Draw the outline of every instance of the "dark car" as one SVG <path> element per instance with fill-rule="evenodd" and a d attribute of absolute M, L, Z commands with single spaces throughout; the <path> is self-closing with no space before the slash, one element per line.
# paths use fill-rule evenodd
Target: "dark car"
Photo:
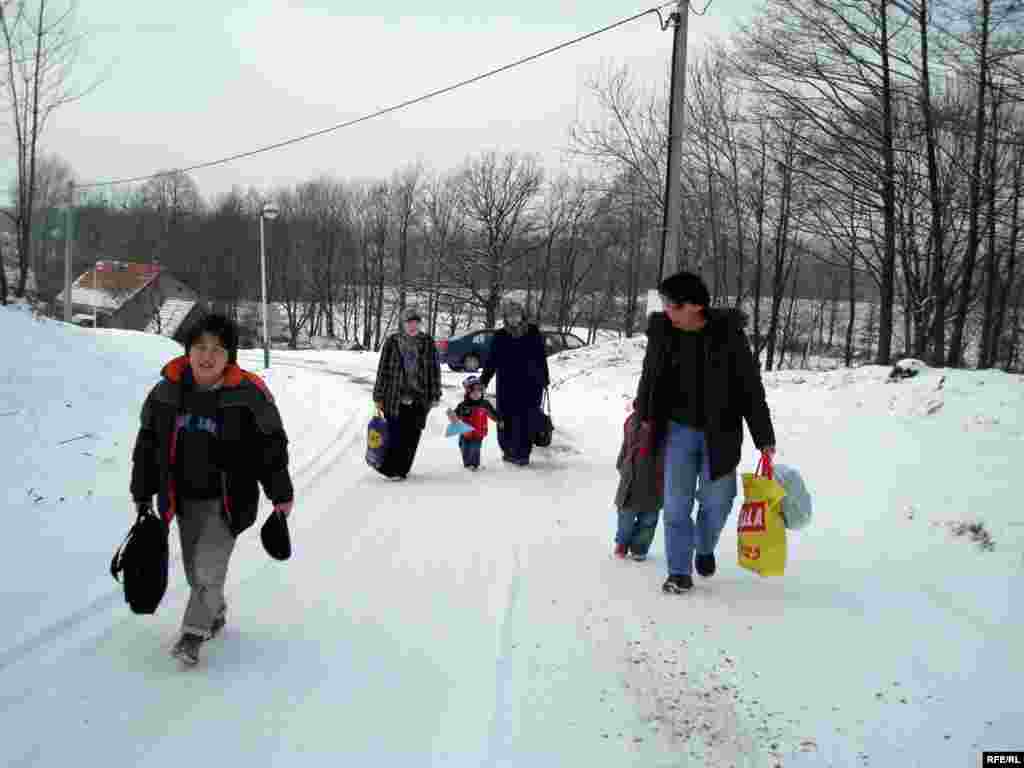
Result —
<path fill-rule="evenodd" d="M 436 344 L 441 362 L 445 364 L 453 371 L 476 371 L 486 366 L 492 339 L 496 329 L 480 329 L 443 340 L 438 340 Z M 577 349 L 587 344 L 575 334 L 566 332 L 542 330 L 547 356 L 566 350 Z"/>

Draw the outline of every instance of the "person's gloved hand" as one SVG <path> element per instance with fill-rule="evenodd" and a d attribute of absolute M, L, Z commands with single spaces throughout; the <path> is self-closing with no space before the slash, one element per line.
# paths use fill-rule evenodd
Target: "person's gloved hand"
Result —
<path fill-rule="evenodd" d="M 649 420 L 642 421 L 637 429 L 636 449 L 640 457 L 648 457 L 654 450 L 654 426 L 653 422 Z"/>

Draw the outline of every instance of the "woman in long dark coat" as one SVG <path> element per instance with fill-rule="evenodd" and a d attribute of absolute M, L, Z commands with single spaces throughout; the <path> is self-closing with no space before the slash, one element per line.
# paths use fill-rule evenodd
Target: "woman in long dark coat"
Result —
<path fill-rule="evenodd" d="M 521 304 L 508 301 L 503 307 L 504 328 L 495 332 L 486 367 L 479 381 L 485 391 L 492 377 L 497 376 L 497 408 L 502 413 L 503 429 L 499 429 L 499 442 L 504 460 L 525 467 L 529 462 L 534 436 L 541 427 L 543 393 L 550 380 L 543 336 L 536 325 L 527 322 L 526 312 Z"/>

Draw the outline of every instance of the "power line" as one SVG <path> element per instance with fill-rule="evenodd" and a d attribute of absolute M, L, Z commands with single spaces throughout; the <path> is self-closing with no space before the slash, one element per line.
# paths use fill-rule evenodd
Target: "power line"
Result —
<path fill-rule="evenodd" d="M 667 2 L 659 6 L 651 8 L 593 31 L 473 77 L 342 123 L 265 146 L 214 160 L 174 170 L 185 173 L 209 168 L 282 148 L 365 122 L 451 92 L 536 60 L 635 21 L 652 13 L 659 13 L 664 8 L 676 5 L 676 2 Z M 105 187 L 146 181 L 163 175 L 161 172 L 146 175 L 77 185 L 78 189 Z"/>

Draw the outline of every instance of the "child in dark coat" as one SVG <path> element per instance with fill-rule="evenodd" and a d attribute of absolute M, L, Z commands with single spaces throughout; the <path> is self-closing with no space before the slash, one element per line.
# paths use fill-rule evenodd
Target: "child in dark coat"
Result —
<path fill-rule="evenodd" d="M 463 382 L 465 393 L 464 400 L 455 408 L 448 411 L 449 418 L 453 423 L 460 420 L 474 429 L 459 437 L 459 446 L 462 454 L 464 466 L 473 471 L 479 469 L 482 443 L 488 432 L 488 419 L 497 422 L 500 431 L 503 425 L 493 405 L 483 397 L 483 389 L 478 378 L 472 375 Z"/>
<path fill-rule="evenodd" d="M 645 560 L 655 533 L 664 499 L 663 487 L 664 457 L 657 452 L 653 444 L 654 436 L 642 426 L 636 412 L 636 400 L 634 410 L 624 423 L 624 437 L 616 465 L 621 477 L 614 502 L 618 512 L 618 522 L 615 540 L 614 556 L 622 560 L 628 556 L 637 561 Z"/>

